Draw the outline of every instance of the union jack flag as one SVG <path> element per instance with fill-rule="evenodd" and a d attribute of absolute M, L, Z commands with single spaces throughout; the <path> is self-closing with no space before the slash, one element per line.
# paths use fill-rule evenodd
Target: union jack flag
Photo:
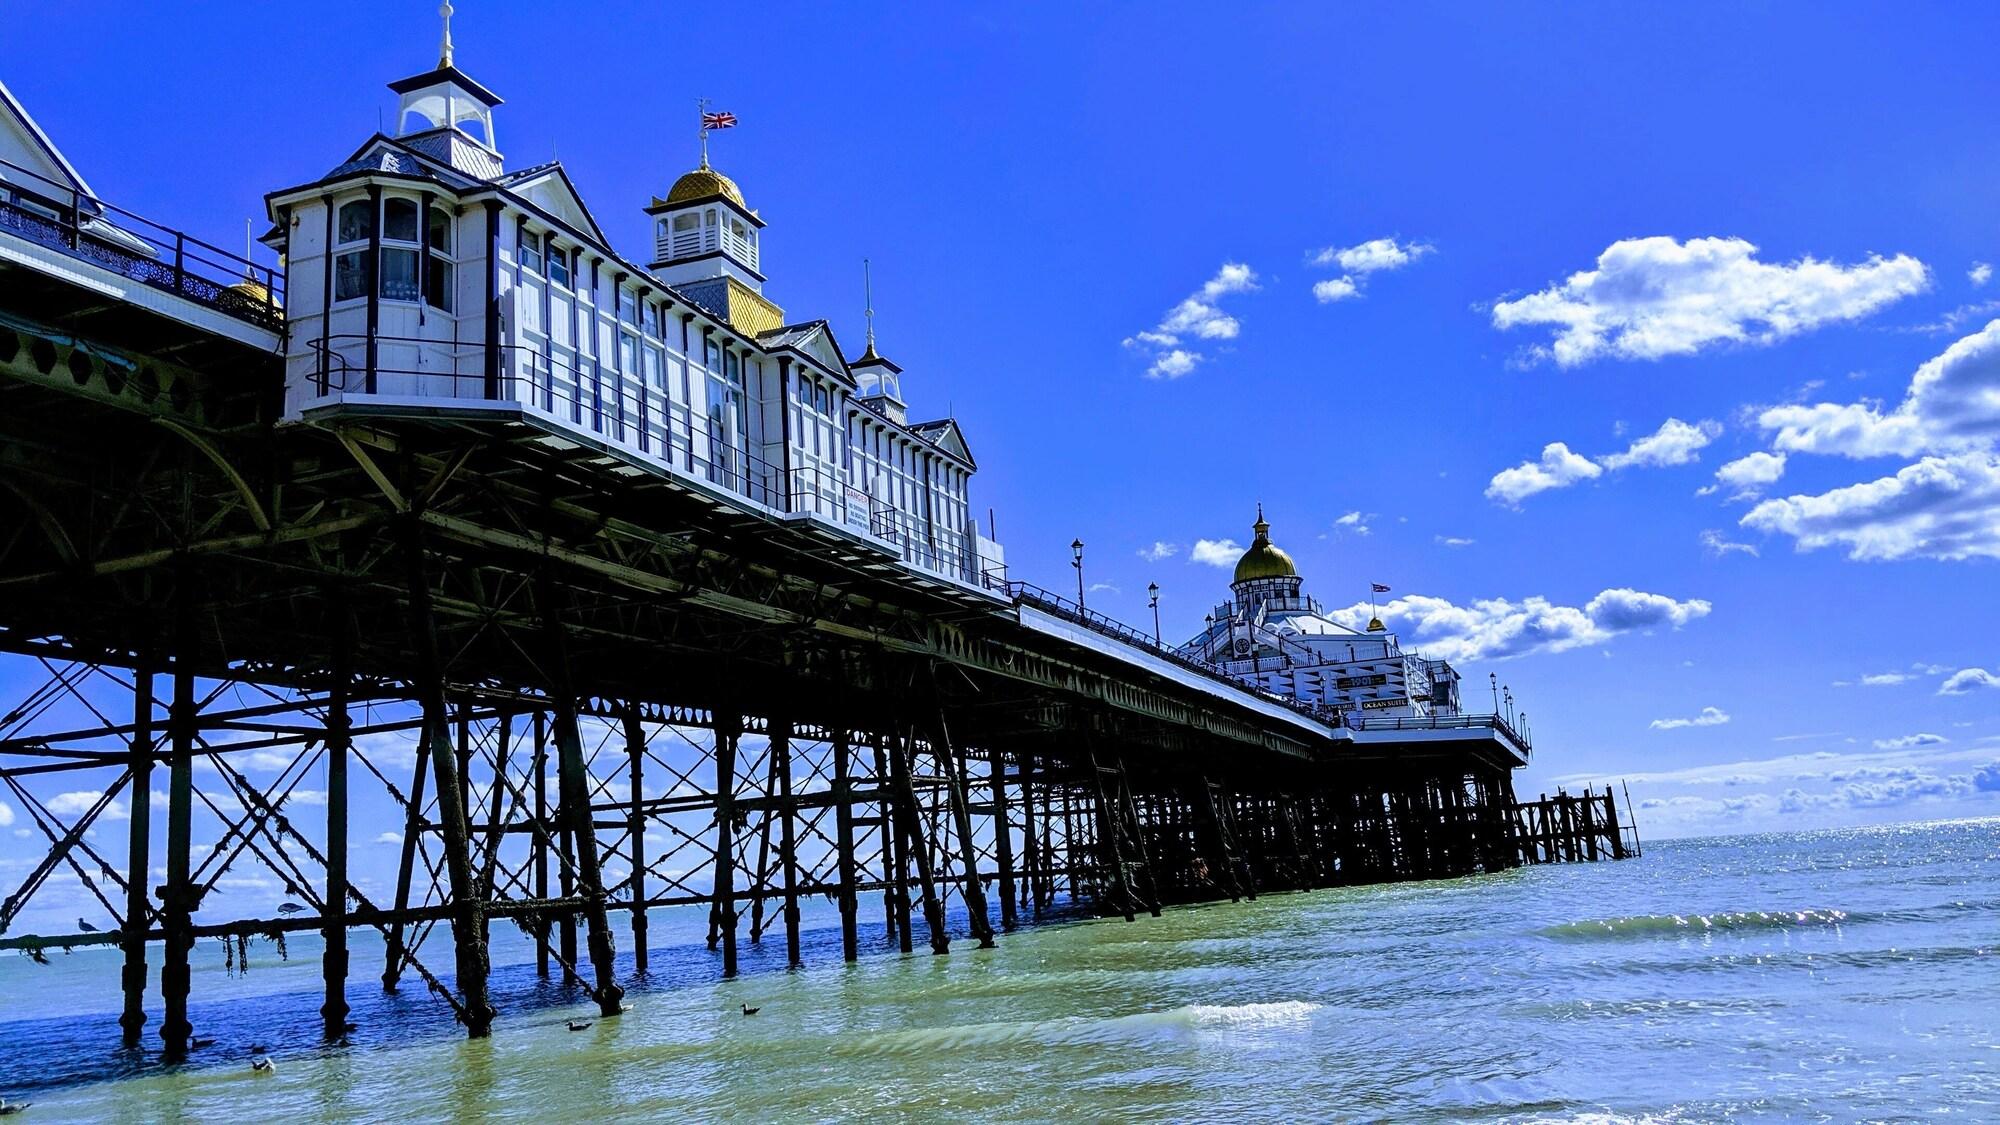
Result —
<path fill-rule="evenodd" d="M 701 116 L 703 130 L 733 128 L 737 123 L 738 119 L 733 113 L 725 112 L 703 112 Z"/>
<path fill-rule="evenodd" d="M 1391 592 L 1391 587 L 1387 585 L 1378 583 L 1371 583 L 1373 593 L 1386 593 Z"/>

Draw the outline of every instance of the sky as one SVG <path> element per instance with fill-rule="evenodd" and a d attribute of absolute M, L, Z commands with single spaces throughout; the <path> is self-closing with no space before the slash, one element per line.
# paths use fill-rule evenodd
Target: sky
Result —
<path fill-rule="evenodd" d="M 644 204 L 696 163 L 696 98 L 741 118 L 711 152 L 763 216 L 767 293 L 795 320 L 824 317 L 859 351 L 862 259 L 871 259 L 880 348 L 903 366 L 912 415 L 958 417 L 979 463 L 973 507 L 991 513 L 1017 579 L 1073 590 L 1069 542 L 1084 540 L 1090 606 L 1149 628 L 1146 585 L 1158 582 L 1165 632 L 1187 637 L 1219 600 L 1258 503 L 1321 601 L 1364 618 L 1370 582 L 1392 586 L 1381 611 L 1408 648 L 1453 659 L 1482 710 L 1491 672 L 1529 713 L 1537 750 L 1521 789 L 1627 781 L 1646 838 L 2000 814 L 2000 325 L 1996 39 L 2000 9 L 1831 4 L 1234 6 L 1227 12 L 1177 4 L 963 6 L 784 5 L 717 16 L 656 4 L 502 5 L 466 0 L 453 23 L 459 66 L 503 97 L 495 133 L 511 167 L 560 156 L 595 214 L 631 256 L 645 246 Z M 395 115 L 387 83 L 433 64 L 438 26 L 428 2 L 7 5 L 15 51 L 3 76 L 101 195 L 231 246 L 267 191 L 317 178 Z"/>

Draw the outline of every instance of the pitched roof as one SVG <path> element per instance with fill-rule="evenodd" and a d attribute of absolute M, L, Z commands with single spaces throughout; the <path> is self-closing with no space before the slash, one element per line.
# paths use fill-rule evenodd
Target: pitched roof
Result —
<path fill-rule="evenodd" d="M 0 105 L 15 121 L 35 149 L 39 151 L 57 173 L 68 181 L 67 186 L 90 198 L 88 202 L 89 209 L 95 210 L 95 193 L 84 180 L 80 173 L 68 160 L 5 84 L 0 81 Z"/>
<path fill-rule="evenodd" d="M 966 442 L 962 428 L 954 417 L 912 424 L 911 431 L 931 444 L 960 459 L 975 469 L 977 465 Z"/>

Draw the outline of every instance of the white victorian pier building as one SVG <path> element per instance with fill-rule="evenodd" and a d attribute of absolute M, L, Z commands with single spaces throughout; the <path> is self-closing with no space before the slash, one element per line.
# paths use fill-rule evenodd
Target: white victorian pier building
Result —
<path fill-rule="evenodd" d="M 1367 717 L 1444 718 L 1460 715 L 1459 674 L 1446 662 L 1403 652 L 1397 637 L 1376 617 L 1360 630 L 1330 619 L 1316 600 L 1303 594 L 1303 580 L 1289 554 L 1272 544 L 1261 507 L 1253 527 L 1255 538 L 1236 564 L 1232 585 L 1233 599 L 1216 606 L 1207 617 L 1204 631 L 1181 647 L 1180 654 L 1269 691 L 1326 710 Z"/>
<path fill-rule="evenodd" d="M 509 170 L 496 141 L 495 112 L 502 100 L 454 65 L 448 29 L 437 68 L 389 84 L 400 97 L 396 135 L 375 134 L 323 176 L 267 196 L 273 227 L 262 241 L 286 258 L 286 418 L 304 422 L 375 411 L 431 411 L 513 419 L 600 455 L 615 472 L 667 472 L 720 498 L 810 524 L 898 560 L 920 578 L 982 588 L 1005 569 L 1000 546 L 979 536 L 967 494 L 976 464 L 956 420 L 909 421 L 899 368 L 869 345 L 858 360 L 847 360 L 826 320 L 792 320 L 765 294 L 764 221 L 732 180 L 703 161 L 645 207 L 654 237 L 645 265 L 616 251 L 559 161 Z"/>

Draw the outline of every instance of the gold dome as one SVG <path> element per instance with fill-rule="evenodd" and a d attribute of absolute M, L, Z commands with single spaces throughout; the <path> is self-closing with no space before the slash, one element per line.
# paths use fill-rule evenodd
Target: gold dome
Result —
<path fill-rule="evenodd" d="M 721 196 L 741 208 L 748 209 L 737 185 L 733 180 L 709 167 L 705 160 L 701 167 L 682 176 L 674 183 L 664 203 L 670 205 Z"/>
<path fill-rule="evenodd" d="M 1298 573 L 1294 561 L 1287 553 L 1271 544 L 1268 533 L 1270 527 L 1263 517 L 1260 504 L 1257 521 L 1253 526 L 1256 536 L 1252 544 L 1243 554 L 1236 565 L 1233 582 L 1238 583 L 1259 579 L 1296 577 Z"/>

